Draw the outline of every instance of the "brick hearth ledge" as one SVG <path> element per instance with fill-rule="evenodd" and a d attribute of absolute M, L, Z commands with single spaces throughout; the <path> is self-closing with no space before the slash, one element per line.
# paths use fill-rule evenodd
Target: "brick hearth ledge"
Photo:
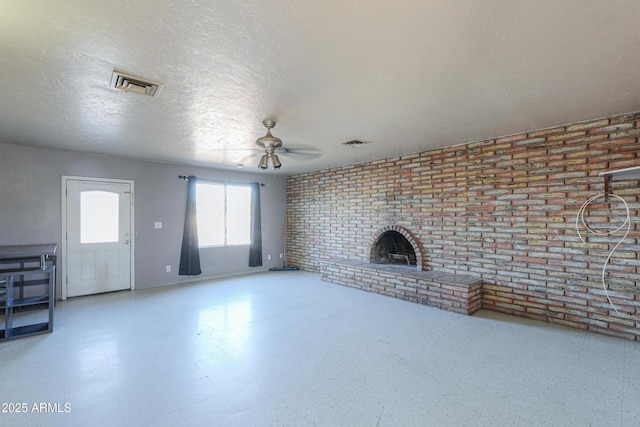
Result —
<path fill-rule="evenodd" d="M 384 264 L 374 264 L 361 261 L 338 258 L 320 261 L 320 272 L 322 280 L 380 294 L 460 313 L 471 315 L 482 307 L 482 280 L 471 276 L 430 271 L 417 271 L 413 268 Z"/>

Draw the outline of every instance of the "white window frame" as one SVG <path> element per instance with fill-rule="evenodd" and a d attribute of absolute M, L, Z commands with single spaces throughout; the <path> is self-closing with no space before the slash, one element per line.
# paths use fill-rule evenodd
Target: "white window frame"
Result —
<path fill-rule="evenodd" d="M 246 243 L 234 243 L 232 244 L 228 243 L 228 193 L 227 191 L 228 187 L 250 187 L 249 185 L 241 184 L 232 184 L 202 180 L 197 182 L 196 181 L 196 186 L 203 185 L 207 185 L 223 187 L 224 191 L 223 211 L 224 221 L 224 243 L 222 244 L 204 245 L 200 243 L 200 218 L 198 218 L 198 242 L 199 248 L 220 248 L 225 247 L 250 246 L 250 234 L 249 239 Z M 198 206 L 198 197 L 196 194 L 196 206 Z M 248 227 L 251 227 L 250 217 Z M 250 202 L 251 195 L 249 192 L 249 204 Z"/>

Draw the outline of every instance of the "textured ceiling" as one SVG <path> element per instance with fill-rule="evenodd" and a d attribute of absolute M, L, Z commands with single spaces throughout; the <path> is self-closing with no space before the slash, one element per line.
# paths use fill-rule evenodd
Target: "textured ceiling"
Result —
<path fill-rule="evenodd" d="M 174 1 L 74 0 L 3 0 L 0 4 L 0 142 L 37 145 L 171 163 L 230 168 L 243 161 L 247 170 L 258 172 L 254 141 L 266 132 L 260 121 L 268 117 L 278 122 L 273 132 L 292 152 L 281 156 L 283 166 L 277 173 L 289 174 L 355 163 L 611 115 L 640 109 L 640 2 L 607 0 L 496 0 L 491 2 L 442 0 L 350 1 L 279 0 L 270 2 L 211 0 Z M 119 91 L 108 87 L 114 68 L 165 84 L 156 99 Z M 358 147 L 346 147 L 341 144 L 354 138 L 372 142 Z"/>

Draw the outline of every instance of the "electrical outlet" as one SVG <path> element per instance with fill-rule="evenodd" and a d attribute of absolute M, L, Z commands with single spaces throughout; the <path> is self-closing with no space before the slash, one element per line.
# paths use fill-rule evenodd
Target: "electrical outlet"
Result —
<path fill-rule="evenodd" d="M 271 254 L 267 255 L 267 260 L 271 260 L 271 255 L 269 255 Z"/>
<path fill-rule="evenodd" d="M 171 265 L 166 265 L 166 269 L 165 267 L 167 273 L 171 272 Z"/>
<path fill-rule="evenodd" d="M 162 222 L 154 222 L 154 228 L 157 229 L 162 229 Z"/>
<path fill-rule="evenodd" d="M 281 252 L 279 255 L 280 260 L 281 259 L 283 258 L 283 254 Z"/>

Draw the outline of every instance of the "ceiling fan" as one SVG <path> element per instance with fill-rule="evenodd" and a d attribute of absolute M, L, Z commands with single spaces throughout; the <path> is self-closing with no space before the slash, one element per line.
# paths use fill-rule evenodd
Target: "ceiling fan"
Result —
<path fill-rule="evenodd" d="M 272 120 L 266 119 L 262 122 L 267 129 L 267 133 L 265 136 L 261 137 L 256 140 L 256 144 L 265 151 L 264 152 L 257 166 L 261 169 L 268 169 L 269 158 L 271 160 L 274 169 L 279 169 L 282 165 L 276 152 L 282 149 L 282 140 L 276 137 L 271 134 L 271 129 L 275 127 L 276 122 Z"/>
<path fill-rule="evenodd" d="M 286 157 L 287 159 L 308 160 L 319 156 L 323 153 L 318 149 L 314 147 L 303 146 L 284 148 L 281 139 L 272 135 L 271 130 L 275 127 L 276 122 L 270 119 L 266 119 L 261 122 L 267 129 L 266 135 L 259 138 L 254 142 L 258 147 L 258 152 L 261 156 L 258 163 L 259 168 L 265 170 L 269 168 L 269 163 L 271 163 L 274 169 L 280 169 L 282 164 L 279 156 Z"/>
<path fill-rule="evenodd" d="M 269 163 L 272 163 L 274 169 L 280 169 L 282 165 L 281 159 L 287 163 L 290 161 L 306 161 L 314 159 L 322 155 L 322 151 L 314 146 L 304 145 L 290 146 L 284 147 L 281 139 L 272 135 L 271 131 L 276 125 L 276 120 L 266 119 L 261 121 L 267 130 L 267 134 L 259 138 L 254 143 L 253 148 L 221 148 L 220 151 L 231 153 L 236 153 L 227 158 L 229 162 L 235 164 L 237 168 L 242 168 L 249 162 L 257 161 L 259 169 L 265 170 L 269 168 Z"/>

